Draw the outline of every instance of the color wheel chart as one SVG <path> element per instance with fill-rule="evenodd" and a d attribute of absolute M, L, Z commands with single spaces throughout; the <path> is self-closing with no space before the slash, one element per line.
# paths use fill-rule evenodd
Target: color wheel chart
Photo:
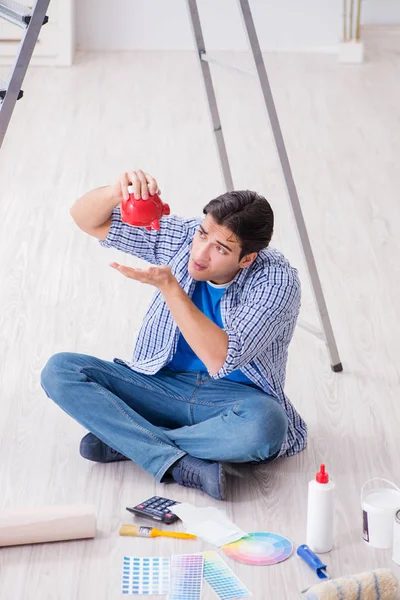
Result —
<path fill-rule="evenodd" d="M 222 550 L 231 558 L 243 563 L 257 565 L 273 565 L 285 560 L 292 554 L 293 548 L 293 544 L 286 538 L 274 533 L 262 532 L 248 533 L 248 536 L 237 541 L 222 547 Z"/>

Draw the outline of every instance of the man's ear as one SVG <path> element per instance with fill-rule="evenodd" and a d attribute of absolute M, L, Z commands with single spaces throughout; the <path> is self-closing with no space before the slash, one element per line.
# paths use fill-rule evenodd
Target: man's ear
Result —
<path fill-rule="evenodd" d="M 243 257 L 239 263 L 239 267 L 242 268 L 246 268 L 250 266 L 254 261 L 258 255 L 258 253 L 257 252 L 253 252 Z"/>

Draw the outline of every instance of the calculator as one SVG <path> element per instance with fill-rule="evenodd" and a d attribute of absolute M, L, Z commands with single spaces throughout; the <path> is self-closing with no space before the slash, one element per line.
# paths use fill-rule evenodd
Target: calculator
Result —
<path fill-rule="evenodd" d="M 170 507 L 179 503 L 173 500 L 157 496 L 154 496 L 149 499 L 133 507 L 126 507 L 126 510 L 139 516 L 156 520 L 161 521 L 166 524 L 170 524 L 178 520 L 178 516 L 170 511 Z"/>

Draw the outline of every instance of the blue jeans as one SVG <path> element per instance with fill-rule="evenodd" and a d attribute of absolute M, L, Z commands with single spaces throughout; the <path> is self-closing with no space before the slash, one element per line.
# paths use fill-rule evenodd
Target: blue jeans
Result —
<path fill-rule="evenodd" d="M 159 482 L 171 466 L 185 454 L 212 461 L 240 463 L 265 460 L 278 454 L 287 431 L 287 415 L 277 400 L 258 388 L 227 380 L 213 380 L 207 373 L 189 371 L 177 372 L 164 368 L 154 375 L 141 374 L 118 362 L 109 362 L 87 355 L 72 353 L 58 353 L 51 357 L 42 371 L 41 383 L 45 393 L 67 413 L 96 436 L 155 476 Z"/>

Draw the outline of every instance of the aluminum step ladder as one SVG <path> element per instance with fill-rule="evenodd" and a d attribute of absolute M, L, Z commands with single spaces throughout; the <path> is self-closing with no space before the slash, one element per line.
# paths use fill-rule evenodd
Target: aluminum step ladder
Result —
<path fill-rule="evenodd" d="M 187 4 L 205 88 L 209 109 L 223 176 L 227 191 L 232 191 L 234 186 L 217 104 L 209 63 L 213 63 L 239 71 L 256 75 L 259 81 L 275 142 L 287 190 L 292 210 L 309 274 L 322 328 L 321 332 L 313 326 L 299 321 L 298 325 L 325 342 L 329 353 L 331 367 L 334 372 L 339 372 L 343 370 L 336 343 L 312 249 L 284 141 L 272 93 L 248 0 L 238 0 L 239 5 L 250 48 L 254 59 L 255 71 L 251 71 L 227 64 L 213 58 L 207 54 L 196 0 L 187 0 Z"/>
<path fill-rule="evenodd" d="M 17 56 L 8 81 L 0 81 L 0 149 L 1 147 L 16 103 L 23 95 L 21 87 L 40 33 L 42 26 L 48 22 L 48 18 L 46 15 L 50 0 L 36 0 L 33 9 L 11 0 L 0 0 L 0 19 L 4 19 L 20 27 L 25 30 L 19 47 Z"/>

